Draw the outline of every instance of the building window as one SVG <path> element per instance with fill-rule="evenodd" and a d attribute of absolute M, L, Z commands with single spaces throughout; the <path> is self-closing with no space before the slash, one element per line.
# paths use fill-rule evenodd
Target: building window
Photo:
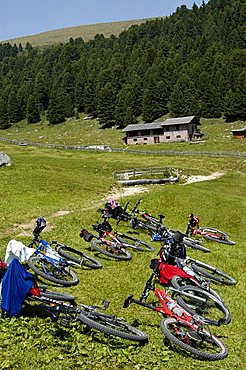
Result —
<path fill-rule="evenodd" d="M 147 141 L 149 139 L 145 137 L 144 140 Z"/>
<path fill-rule="evenodd" d="M 163 135 L 163 129 L 161 128 L 157 129 L 153 129 L 153 135 Z"/>
<path fill-rule="evenodd" d="M 138 136 L 138 131 L 129 131 L 128 134 L 129 137 Z"/>
<path fill-rule="evenodd" d="M 167 141 L 169 138 L 170 140 L 170 136 L 166 136 Z"/>
<path fill-rule="evenodd" d="M 181 138 L 181 135 L 177 135 L 176 137 L 177 139 Z"/>
<path fill-rule="evenodd" d="M 149 136 L 150 134 L 150 130 L 141 130 L 141 136 Z"/>
<path fill-rule="evenodd" d="M 135 139 L 133 139 L 134 142 L 138 142 L 137 141 L 136 137 Z"/>

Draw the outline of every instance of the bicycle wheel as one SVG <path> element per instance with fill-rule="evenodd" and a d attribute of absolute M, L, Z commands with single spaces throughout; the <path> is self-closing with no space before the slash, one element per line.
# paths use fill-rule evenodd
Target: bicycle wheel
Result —
<path fill-rule="evenodd" d="M 93 309 L 93 311 L 88 311 L 84 310 L 79 314 L 78 320 L 85 324 L 106 334 L 109 335 L 117 336 L 121 338 L 133 341 L 144 342 L 148 342 L 148 336 L 143 332 L 130 325 L 123 321 L 123 319 L 110 315 L 105 314 L 97 311 Z"/>
<path fill-rule="evenodd" d="M 196 330 L 196 328 L 192 329 L 189 325 L 182 321 L 181 323 L 174 318 L 168 318 L 162 320 L 160 326 L 161 329 L 166 338 L 167 338 L 182 349 L 192 354 L 200 359 L 205 360 L 211 361 L 220 360 L 228 356 L 228 352 L 224 344 L 215 336 L 208 332 L 204 330 Z"/>
<path fill-rule="evenodd" d="M 57 301 L 72 302 L 75 300 L 75 297 L 71 295 L 69 295 L 65 293 L 57 292 L 45 289 L 45 290 L 40 289 L 40 296 L 43 297 Z"/>
<path fill-rule="evenodd" d="M 128 260 L 132 259 L 132 256 L 130 252 L 123 248 L 122 248 L 116 243 L 113 245 L 110 244 L 105 241 L 99 239 L 97 240 L 93 240 L 91 243 L 91 247 L 101 253 L 109 257 L 121 260 Z"/>
<path fill-rule="evenodd" d="M 176 276 L 173 277 L 171 281 L 171 285 L 176 289 L 179 289 L 183 287 L 188 285 L 197 286 L 207 291 L 218 299 L 223 302 L 224 301 L 223 299 L 216 290 L 212 289 L 207 283 L 208 282 L 199 282 L 193 279 L 189 278 L 181 278 L 181 277 L 176 275 Z"/>
<path fill-rule="evenodd" d="M 70 247 L 65 245 L 63 245 L 58 249 L 58 253 L 68 261 L 68 263 L 74 264 L 81 267 L 85 266 L 92 269 L 97 269 L 102 268 L 102 264 L 99 261 L 92 257 L 87 255 L 83 252 Z"/>
<path fill-rule="evenodd" d="M 230 245 L 234 245 L 237 244 L 233 241 L 229 240 L 228 235 L 225 233 L 217 229 L 208 227 L 204 227 L 199 229 L 201 232 L 202 237 L 207 240 L 217 242 L 224 244 Z"/>
<path fill-rule="evenodd" d="M 193 239 L 186 237 L 183 238 L 183 244 L 184 242 L 185 246 L 198 250 L 205 252 L 205 253 L 210 252 L 210 249 L 207 248 L 203 246 L 199 243 L 200 242 Z"/>
<path fill-rule="evenodd" d="M 233 285 L 237 284 L 237 281 L 232 277 L 212 266 L 206 264 L 200 261 L 195 260 L 197 261 L 191 263 L 192 269 L 198 274 L 206 277 L 216 283 L 220 283 L 224 285 Z"/>
<path fill-rule="evenodd" d="M 153 246 L 150 244 L 137 238 L 129 236 L 124 234 L 122 238 L 118 236 L 118 240 L 124 244 L 127 247 L 138 250 L 139 251 L 153 251 L 155 250 Z M 129 243 L 128 241 L 129 239 Z"/>
<path fill-rule="evenodd" d="M 139 228 L 143 230 L 146 230 L 150 232 L 156 232 L 158 229 L 158 227 L 150 224 L 147 222 L 142 221 L 135 217 L 130 220 L 130 225 L 133 229 L 137 229 Z"/>
<path fill-rule="evenodd" d="M 199 287 L 193 286 L 184 286 L 180 288 L 180 292 L 176 292 L 176 299 L 179 305 L 182 307 L 192 315 L 198 315 L 205 319 L 206 323 L 214 325 L 227 324 L 231 321 L 231 315 L 229 310 L 222 301 L 218 299 L 213 295 L 207 291 Z M 184 294 L 187 293 L 187 295 Z"/>
<path fill-rule="evenodd" d="M 72 270 L 65 266 L 55 265 L 54 265 L 46 259 L 42 257 L 37 256 L 33 256 L 29 258 L 28 263 L 29 267 L 38 275 L 45 279 L 57 284 L 65 286 L 69 286 L 76 285 L 78 284 L 79 280 L 77 276 Z"/>

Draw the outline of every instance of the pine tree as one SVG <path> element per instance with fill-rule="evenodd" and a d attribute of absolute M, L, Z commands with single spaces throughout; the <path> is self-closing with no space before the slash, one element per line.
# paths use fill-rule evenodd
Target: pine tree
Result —
<path fill-rule="evenodd" d="M 8 115 L 7 105 L 5 99 L 2 97 L 0 97 L 0 129 L 5 129 L 9 127 L 10 127 L 10 125 Z"/>
<path fill-rule="evenodd" d="M 15 123 L 21 121 L 22 117 L 21 114 L 20 105 L 19 107 L 17 96 L 15 91 L 13 89 L 9 94 L 8 98 L 7 107 L 8 115 L 10 124 L 11 123 Z"/>
<path fill-rule="evenodd" d="M 64 96 L 62 92 L 58 90 L 57 91 L 53 91 L 53 92 L 50 99 L 49 106 L 47 112 L 47 118 L 51 125 L 61 123 L 65 121 L 65 113 L 64 100 Z"/>
<path fill-rule="evenodd" d="M 234 89 L 230 89 L 227 93 L 225 97 L 224 108 L 224 117 L 226 121 L 231 122 L 236 120 L 240 120 L 245 121 L 246 119 L 246 73 L 244 70 L 239 76 L 237 80 L 237 85 Z"/>
<path fill-rule="evenodd" d="M 98 104 L 97 108 L 98 116 L 100 124 L 104 126 L 105 127 L 110 127 L 114 126 L 114 118 L 115 102 L 115 98 L 113 90 L 112 84 L 108 82 L 105 86 L 105 87 L 100 90 L 98 94 Z"/>
<path fill-rule="evenodd" d="M 43 108 L 43 110 L 47 110 L 48 106 L 49 99 L 48 86 L 48 82 L 45 70 L 43 69 L 37 73 L 35 80 L 35 82 L 33 94 L 35 95 L 40 112 Z"/>
<path fill-rule="evenodd" d="M 28 123 L 36 123 L 40 121 L 41 119 L 39 109 L 39 105 L 38 105 L 36 100 L 33 95 L 30 95 L 27 102 L 27 109 L 26 116 Z"/>
<path fill-rule="evenodd" d="M 147 122 L 151 122 L 160 117 L 159 101 L 157 84 L 154 75 L 150 75 L 149 80 L 145 88 L 143 97 L 142 110 L 143 116 L 143 120 Z"/>
<path fill-rule="evenodd" d="M 199 111 L 199 106 L 196 92 L 195 85 L 192 79 L 185 75 L 182 75 L 174 86 L 169 99 L 168 105 L 170 113 L 174 116 L 190 116 L 195 115 L 200 116 Z"/>
<path fill-rule="evenodd" d="M 133 100 L 132 89 L 131 85 L 127 84 L 125 84 L 119 93 L 116 99 L 115 111 L 114 114 L 115 120 L 115 124 L 120 128 L 122 128 L 130 124 L 136 123 L 136 119 L 133 113 Z"/>

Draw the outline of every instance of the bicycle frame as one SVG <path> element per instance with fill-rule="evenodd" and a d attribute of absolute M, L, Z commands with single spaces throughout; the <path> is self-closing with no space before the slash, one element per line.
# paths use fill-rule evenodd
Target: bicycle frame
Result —
<path fill-rule="evenodd" d="M 62 258 L 56 250 L 51 247 L 50 243 L 44 240 L 41 239 L 35 242 L 38 242 L 38 246 L 35 252 L 34 253 L 38 256 L 45 258 L 48 261 L 53 265 L 55 266 L 59 265 L 68 266 L 68 262 L 63 258 Z"/>
<path fill-rule="evenodd" d="M 164 316 L 168 316 L 174 318 L 179 322 L 184 323 L 188 326 L 193 330 L 197 331 L 199 327 L 205 321 L 199 316 L 193 316 L 186 311 L 173 299 L 169 296 L 167 292 L 163 289 L 156 288 L 152 283 L 153 278 L 155 277 L 155 273 L 152 273 L 149 279 L 146 284 L 145 288 L 139 300 L 133 298 L 132 294 L 126 298 L 124 305 L 126 308 L 129 304 L 134 303 L 162 314 Z M 153 291 L 157 297 L 160 303 L 160 306 L 154 306 L 146 302 L 149 294 L 149 291 Z M 168 308 L 168 304 L 174 305 L 175 309 L 177 313 L 176 313 Z M 179 291 L 173 288 L 169 288 L 170 291 Z"/>

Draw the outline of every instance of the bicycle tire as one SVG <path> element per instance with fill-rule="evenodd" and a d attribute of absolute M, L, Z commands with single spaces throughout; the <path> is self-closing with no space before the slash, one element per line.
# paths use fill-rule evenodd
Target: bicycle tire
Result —
<path fill-rule="evenodd" d="M 178 321 L 174 318 L 166 318 L 161 321 L 160 327 L 162 332 L 166 338 L 185 351 L 188 352 L 202 360 L 214 361 L 223 359 L 228 356 L 228 352 L 223 342 L 221 341 L 215 336 L 208 332 L 203 329 L 200 333 L 196 330 L 192 330 L 186 323 L 182 321 L 182 323 Z M 210 353 L 204 348 L 199 348 L 198 345 L 205 347 L 206 342 L 210 346 L 212 351 L 213 347 L 218 349 L 218 353 Z M 195 333 L 195 341 L 190 334 Z"/>
<path fill-rule="evenodd" d="M 47 280 L 57 284 L 60 285 L 67 286 L 71 286 L 79 284 L 79 280 L 75 272 L 67 267 L 62 267 L 62 270 L 60 267 L 54 266 L 46 259 L 42 257 L 37 256 L 33 256 L 29 258 L 28 263 L 29 267 L 38 275 Z M 50 274 L 45 273 L 42 268 L 42 264 L 45 264 L 46 268 L 50 269 Z M 58 276 L 62 276 L 64 278 L 58 278 L 53 276 L 54 274 Z M 65 279 L 65 277 L 69 279 L 69 280 Z M 35 266 L 37 264 L 39 267 Z"/>
<path fill-rule="evenodd" d="M 229 239 L 228 236 L 226 233 L 214 228 L 208 227 L 203 227 L 199 229 L 203 238 L 209 241 L 212 241 L 228 245 L 234 245 L 237 243 Z"/>
<path fill-rule="evenodd" d="M 180 276 L 176 275 L 171 280 L 171 284 L 175 289 L 179 289 L 183 287 L 188 285 L 197 286 L 207 291 L 221 301 L 224 302 L 223 298 L 220 295 L 217 291 L 213 289 L 209 286 L 207 284 L 205 285 L 202 284 L 197 281 L 190 278 L 181 278 Z"/>
<path fill-rule="evenodd" d="M 135 229 L 139 228 L 143 230 L 146 230 L 150 232 L 157 232 L 158 230 L 158 226 L 151 225 L 146 222 L 140 220 L 136 218 L 134 218 L 130 220 L 130 224 L 133 229 Z"/>
<path fill-rule="evenodd" d="M 97 240 L 93 240 L 91 243 L 91 247 L 101 253 L 109 257 L 114 258 L 119 260 L 123 260 L 127 261 L 132 259 L 132 256 L 130 252 L 123 248 L 121 248 L 116 245 L 115 246 L 115 247 L 110 245 L 104 241 L 103 241 L 99 239 Z"/>
<path fill-rule="evenodd" d="M 210 249 L 207 248 L 203 246 L 198 242 L 200 241 L 197 241 L 188 237 L 184 237 L 183 240 L 183 244 L 184 242 L 185 246 L 190 247 L 190 248 L 202 251 L 206 253 L 210 252 Z"/>
<path fill-rule="evenodd" d="M 72 302 L 74 302 L 75 298 L 74 296 L 64 293 L 52 291 L 50 290 L 43 290 L 45 291 L 40 291 L 40 296 L 43 297 L 57 301 Z"/>
<path fill-rule="evenodd" d="M 176 292 L 176 299 L 179 305 L 192 315 L 198 315 L 207 321 L 206 323 L 218 326 L 223 323 L 224 324 L 229 324 L 231 320 L 231 315 L 229 310 L 223 302 L 207 291 L 199 287 L 193 286 L 189 286 L 180 287 L 180 293 Z M 191 295 L 190 297 L 186 296 L 181 293 L 187 293 Z M 201 298 L 205 300 L 205 302 L 201 302 L 197 299 Z"/>
<path fill-rule="evenodd" d="M 98 330 L 104 333 L 104 334 L 116 336 L 125 339 L 133 341 L 142 342 L 148 342 L 148 337 L 145 333 L 134 327 L 124 322 L 122 318 L 117 318 L 117 317 L 93 311 L 82 311 L 78 317 L 78 320 L 90 327 Z"/>
<path fill-rule="evenodd" d="M 212 266 L 206 264 L 200 261 L 195 260 L 197 261 L 191 263 L 192 269 L 198 274 L 206 277 L 210 279 L 211 281 L 225 285 L 233 285 L 237 284 L 237 282 L 234 278 L 223 272 Z"/>
<path fill-rule="evenodd" d="M 155 249 L 152 245 L 144 241 L 134 237 L 129 236 L 124 234 L 122 238 L 118 236 L 117 237 L 118 240 L 124 244 L 125 244 L 126 247 L 131 247 L 129 248 L 135 249 L 139 251 L 146 251 L 151 252 L 149 251 L 154 251 Z M 127 241 L 129 238 L 130 242 Z"/>
<path fill-rule="evenodd" d="M 58 253 L 63 257 L 70 263 L 70 261 L 76 265 L 81 267 L 85 266 L 92 269 L 98 269 L 102 268 L 102 264 L 96 259 L 90 256 L 89 256 L 83 252 L 70 247 L 65 245 L 64 245 L 60 247 L 59 246 Z M 68 251 L 69 253 L 66 252 Z"/>

